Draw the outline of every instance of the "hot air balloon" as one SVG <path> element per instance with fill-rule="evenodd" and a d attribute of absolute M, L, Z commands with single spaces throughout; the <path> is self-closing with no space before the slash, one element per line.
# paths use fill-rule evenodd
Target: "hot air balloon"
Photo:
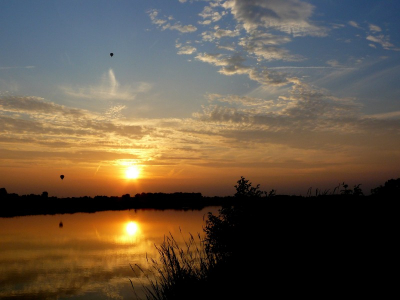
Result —
<path fill-rule="evenodd" d="M 60 175 L 61 180 L 65 179 L 64 178 L 64 175 Z"/>
<path fill-rule="evenodd" d="M 112 58 L 114 54 L 112 53 L 110 53 L 110 55 Z"/>

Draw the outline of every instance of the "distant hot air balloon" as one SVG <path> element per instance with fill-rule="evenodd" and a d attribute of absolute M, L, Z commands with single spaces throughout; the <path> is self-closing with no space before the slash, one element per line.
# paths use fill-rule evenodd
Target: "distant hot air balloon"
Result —
<path fill-rule="evenodd" d="M 110 55 L 112 58 L 114 54 L 112 53 L 110 53 Z"/>
<path fill-rule="evenodd" d="M 64 178 L 64 175 L 60 175 L 61 180 L 65 179 Z"/>

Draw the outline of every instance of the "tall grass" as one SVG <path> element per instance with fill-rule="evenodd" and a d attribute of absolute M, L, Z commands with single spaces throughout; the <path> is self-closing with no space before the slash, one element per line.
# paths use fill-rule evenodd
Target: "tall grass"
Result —
<path fill-rule="evenodd" d="M 213 284 L 211 276 L 213 268 L 214 270 L 217 263 L 216 256 L 210 252 L 207 252 L 204 244 L 204 240 L 199 233 L 196 239 L 191 233 L 189 239 L 179 244 L 171 234 L 166 236 L 162 244 L 156 247 L 159 255 L 158 259 L 150 258 L 146 258 L 152 267 L 149 273 L 143 270 L 139 265 L 135 265 L 144 275 L 149 283 L 149 285 L 143 287 L 145 291 L 146 299 L 160 300 L 179 299 L 200 299 L 205 297 L 204 292 L 210 288 L 207 285 Z M 135 268 L 131 265 L 132 270 L 136 273 Z"/>
<path fill-rule="evenodd" d="M 259 279 L 266 273 L 260 275 L 259 270 L 264 270 L 265 260 L 264 258 L 254 260 L 254 252 L 267 250 L 259 244 L 259 238 L 263 233 L 265 226 L 265 203 L 258 192 L 255 197 L 254 189 L 249 189 L 251 195 L 247 197 L 242 195 L 237 197 L 235 205 L 228 205 L 221 208 L 218 215 L 208 214 L 204 230 L 205 238 L 199 235 L 196 239 L 191 234 L 189 239 L 179 244 L 171 234 L 165 238 L 163 244 L 156 246 L 159 256 L 158 260 L 153 258 L 147 261 L 152 266 L 151 273 L 146 272 L 137 265 L 136 266 L 144 275 L 149 283 L 147 286 L 143 286 L 147 299 L 155 300 L 206 299 L 248 299 L 249 295 L 259 291 L 262 284 Z M 242 183 L 246 185 L 244 190 L 251 186 L 243 177 L 238 183 Z"/>
<path fill-rule="evenodd" d="M 149 284 L 144 287 L 146 299 L 153 300 L 208 299 L 247 299 L 250 294 L 255 294 L 263 287 L 260 281 L 265 275 L 265 261 L 263 257 L 255 258 L 253 253 L 268 250 L 259 243 L 259 237 L 255 237 L 261 232 L 259 212 L 254 214 L 250 209 L 253 205 L 250 199 L 247 206 L 225 207 L 221 208 L 218 215 L 209 214 L 204 228 L 205 238 L 198 234 L 197 238 L 192 235 L 182 243 L 178 243 L 171 234 L 165 238 L 163 243 L 156 247 L 159 255 L 157 259 L 152 258 L 147 260 L 151 267 L 151 272 L 143 270 L 139 265 L 135 265 L 145 277 Z M 135 273 L 135 268 L 131 266 Z"/>

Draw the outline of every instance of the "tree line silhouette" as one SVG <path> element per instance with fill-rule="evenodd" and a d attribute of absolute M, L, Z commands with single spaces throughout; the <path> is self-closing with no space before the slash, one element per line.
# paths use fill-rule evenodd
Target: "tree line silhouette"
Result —
<path fill-rule="evenodd" d="M 219 206 L 231 204 L 235 204 L 240 198 L 252 198 L 273 199 L 273 201 L 283 200 L 328 199 L 332 200 L 371 199 L 400 199 L 400 178 L 387 180 L 385 184 L 372 189 L 370 195 L 365 196 L 361 188 L 361 184 L 356 185 L 352 189 L 344 182 L 337 187 L 331 192 L 328 190 L 320 190 L 316 189 L 314 195 L 311 188 L 308 190 L 306 196 L 280 195 L 273 189 L 268 192 L 260 190 L 260 185 L 252 186 L 251 182 L 243 177 L 240 178 L 235 186 L 236 192 L 234 196 L 218 197 L 208 197 L 204 196 L 200 193 L 145 193 L 137 194 L 132 197 L 128 194 L 120 196 L 71 197 L 65 198 L 59 198 L 49 195 L 46 190 L 39 195 L 34 194 L 22 195 L 7 192 L 6 188 L 0 188 L 0 217 L 6 217 L 43 214 L 57 214 L 81 212 L 92 212 L 110 210 L 141 209 L 200 209 L 210 206 Z"/>

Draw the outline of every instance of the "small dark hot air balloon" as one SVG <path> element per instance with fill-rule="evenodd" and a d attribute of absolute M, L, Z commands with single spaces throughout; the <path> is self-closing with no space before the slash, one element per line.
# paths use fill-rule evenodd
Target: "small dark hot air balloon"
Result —
<path fill-rule="evenodd" d="M 110 55 L 112 58 L 114 54 L 112 53 L 110 53 Z"/>
<path fill-rule="evenodd" d="M 61 180 L 65 179 L 64 178 L 64 175 L 60 175 Z"/>

